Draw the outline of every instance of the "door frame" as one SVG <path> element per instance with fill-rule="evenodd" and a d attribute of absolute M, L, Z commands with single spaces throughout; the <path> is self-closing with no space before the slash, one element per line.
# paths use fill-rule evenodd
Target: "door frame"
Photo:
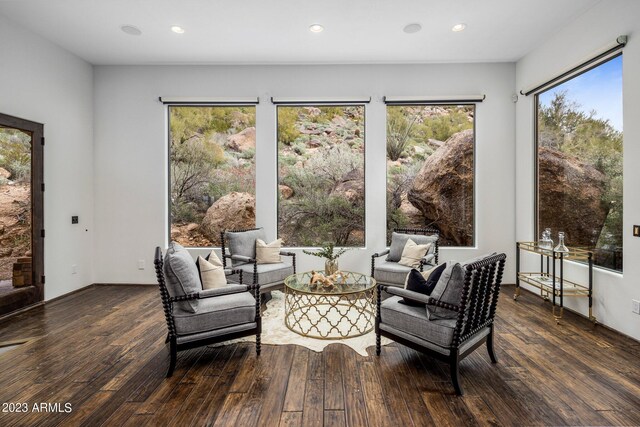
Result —
<path fill-rule="evenodd" d="M 19 306 L 10 311 L 18 310 L 40 302 L 44 300 L 44 285 L 45 281 L 44 268 L 44 238 L 45 234 L 44 225 L 44 170 L 43 166 L 44 160 L 44 124 L 0 113 L 0 126 L 14 128 L 31 134 L 31 235 L 32 267 L 32 283 L 37 291 L 25 301 L 21 301 Z"/>

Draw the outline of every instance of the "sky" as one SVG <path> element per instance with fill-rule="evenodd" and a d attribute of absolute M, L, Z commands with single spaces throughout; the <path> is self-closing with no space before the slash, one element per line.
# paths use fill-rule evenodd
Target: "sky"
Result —
<path fill-rule="evenodd" d="M 588 113 L 592 110 L 596 110 L 596 117 L 602 119 L 608 119 L 613 127 L 619 131 L 623 131 L 622 104 L 622 55 L 613 59 L 550 90 L 539 95 L 539 101 L 541 105 L 548 106 L 556 93 L 562 91 L 566 91 L 568 99 L 577 103 L 582 111 Z"/>

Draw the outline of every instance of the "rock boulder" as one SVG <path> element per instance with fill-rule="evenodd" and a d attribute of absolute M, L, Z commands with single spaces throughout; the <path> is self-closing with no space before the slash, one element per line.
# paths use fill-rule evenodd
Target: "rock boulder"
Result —
<path fill-rule="evenodd" d="M 249 127 L 236 134 L 228 136 L 226 145 L 231 149 L 237 152 L 243 152 L 249 149 L 255 149 L 256 141 L 256 127 Z"/>
<path fill-rule="evenodd" d="M 365 187 L 363 169 L 354 169 L 346 174 L 330 193 L 333 195 L 340 195 L 346 198 L 350 203 L 362 202 L 364 198 Z"/>
<path fill-rule="evenodd" d="M 474 208 L 473 203 L 474 183 L 473 156 L 474 138 L 473 130 L 466 130 L 452 135 L 443 145 L 427 158 L 413 182 L 407 196 L 410 203 L 420 211 L 425 218 L 427 223 L 434 223 L 440 228 L 442 243 L 460 246 L 473 245 L 473 219 Z"/>
<path fill-rule="evenodd" d="M 201 233 L 205 236 L 215 245 L 220 245 L 220 232 L 224 230 L 233 229 L 240 229 L 251 228 L 255 226 L 255 197 L 248 193 L 232 192 L 218 199 L 207 211 L 201 225 L 200 229 Z"/>
<path fill-rule="evenodd" d="M 595 247 L 608 213 L 608 207 L 602 202 L 606 181 L 605 175 L 592 166 L 582 162 L 576 158 L 553 149 L 542 147 L 539 154 L 539 229 L 551 228 L 554 242 L 558 240 L 557 235 L 558 231 L 564 231 L 566 236 L 565 242 L 569 246 L 580 246 Z"/>

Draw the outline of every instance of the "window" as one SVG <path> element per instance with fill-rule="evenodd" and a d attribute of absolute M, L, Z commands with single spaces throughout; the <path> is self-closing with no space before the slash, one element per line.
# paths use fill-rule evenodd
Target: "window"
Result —
<path fill-rule="evenodd" d="M 255 226 L 255 106 L 168 106 L 169 110 L 170 224 L 171 239 L 190 247 L 220 246 L 220 232 L 225 229 L 251 228 Z"/>
<path fill-rule="evenodd" d="M 553 239 L 557 242 L 558 231 L 565 232 L 567 245 L 588 248 L 594 250 L 594 265 L 622 272 L 623 156 L 622 100 L 622 56 L 620 55 L 563 83 L 537 95 L 537 236 L 546 228 L 551 228 Z"/>
<path fill-rule="evenodd" d="M 474 157 L 475 135 L 474 125 L 475 105 L 389 105 L 387 110 L 387 239 L 389 244 L 391 233 L 394 228 L 422 228 L 426 226 L 435 227 L 441 230 L 440 246 L 474 246 Z"/>
<path fill-rule="evenodd" d="M 365 150 L 364 119 L 365 107 L 361 105 L 347 106 L 277 106 L 278 162 L 278 181 L 279 187 L 278 210 L 278 236 L 283 238 L 285 245 L 290 247 L 305 246 L 317 246 L 330 242 L 340 246 L 365 246 L 365 202 L 364 157 Z"/>

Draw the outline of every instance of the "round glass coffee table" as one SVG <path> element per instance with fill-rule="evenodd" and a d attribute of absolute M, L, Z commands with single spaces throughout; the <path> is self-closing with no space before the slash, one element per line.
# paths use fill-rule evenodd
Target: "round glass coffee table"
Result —
<path fill-rule="evenodd" d="M 346 271 L 337 273 L 332 285 L 320 283 L 311 284 L 313 272 L 305 272 L 292 275 L 285 279 L 285 324 L 290 330 L 303 336 L 321 339 L 340 339 L 360 336 L 372 330 L 374 325 L 376 293 L 376 281 L 368 275 Z"/>

